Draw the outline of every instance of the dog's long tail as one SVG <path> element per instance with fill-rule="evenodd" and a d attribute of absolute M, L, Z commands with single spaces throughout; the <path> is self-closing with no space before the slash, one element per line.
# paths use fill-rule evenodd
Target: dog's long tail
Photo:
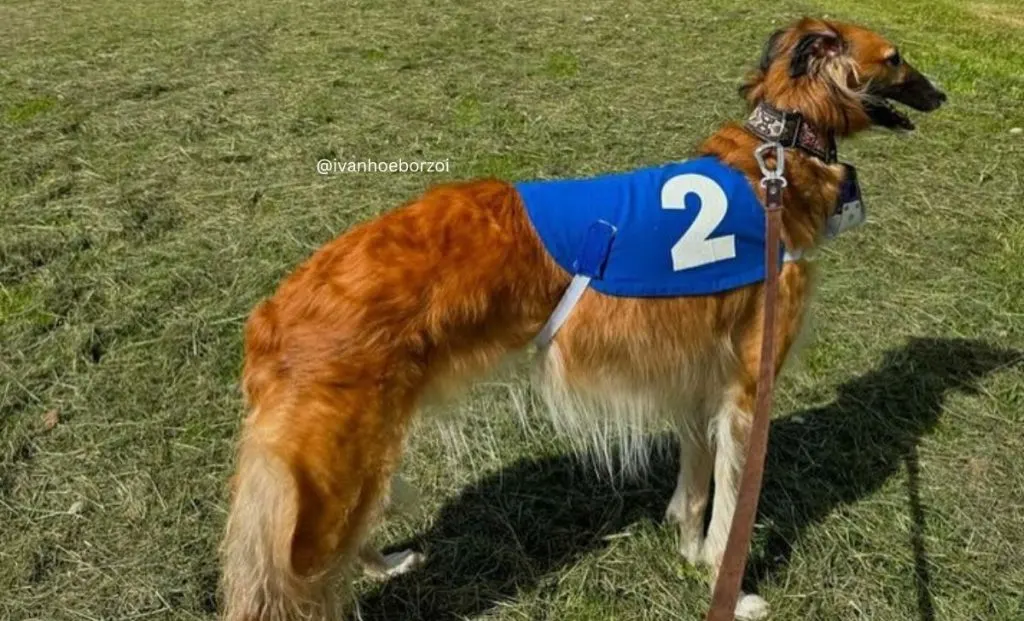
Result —
<path fill-rule="evenodd" d="M 382 400 L 373 398 L 371 389 L 346 389 L 319 386 L 298 397 L 285 399 L 274 405 L 259 404 L 247 421 L 240 450 L 231 508 L 222 549 L 223 561 L 222 587 L 227 621 L 335 621 L 342 619 L 351 602 L 351 583 L 364 539 L 391 499 L 390 483 L 401 455 L 404 425 L 384 418 Z"/>
<path fill-rule="evenodd" d="M 304 611 L 301 602 L 310 598 L 306 596 L 307 587 L 292 567 L 292 537 L 298 521 L 299 490 L 286 458 L 274 445 L 273 437 L 261 423 L 288 416 L 287 408 L 282 405 L 271 406 L 267 393 L 274 387 L 274 361 L 279 351 L 280 335 L 274 304 L 264 301 L 251 314 L 245 329 L 247 356 L 243 381 L 243 391 L 251 410 L 246 422 L 237 455 L 236 474 L 233 479 L 231 505 L 221 552 L 223 562 L 221 581 L 225 618 L 229 621 L 264 621 L 289 619 Z"/>
<path fill-rule="evenodd" d="M 307 378 L 299 381 L 281 361 L 279 328 L 272 303 L 257 307 L 246 327 L 246 361 L 243 384 L 250 410 L 241 439 L 229 515 L 221 549 L 223 607 L 227 621 L 309 621 L 341 619 L 350 600 L 349 583 L 361 539 L 387 496 L 387 483 L 401 447 L 401 429 L 383 418 L 384 401 L 373 387 L 354 385 L 341 387 Z"/>
<path fill-rule="evenodd" d="M 297 563 L 297 537 L 302 529 L 300 512 L 304 503 L 300 482 L 286 458 L 282 458 L 272 439 L 259 430 L 251 428 L 245 432 L 240 448 L 232 502 L 222 549 L 223 562 L 222 587 L 225 617 L 229 621 L 289 621 L 299 619 L 340 619 L 348 597 L 348 580 L 340 576 L 351 564 L 351 559 L 342 553 L 330 559 L 330 566 L 306 565 L 312 574 L 300 573 Z"/>

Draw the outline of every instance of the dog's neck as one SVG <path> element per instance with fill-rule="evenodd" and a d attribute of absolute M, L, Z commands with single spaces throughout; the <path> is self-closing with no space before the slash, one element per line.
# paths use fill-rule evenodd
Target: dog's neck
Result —
<path fill-rule="evenodd" d="M 797 148 L 827 164 L 837 163 L 837 148 L 834 131 L 822 129 L 809 122 L 800 112 L 781 110 L 761 100 L 746 121 L 744 127 L 765 142 L 776 142 L 785 147 Z"/>
<path fill-rule="evenodd" d="M 788 250 L 806 250 L 814 247 L 820 239 L 828 218 L 836 204 L 843 175 L 843 166 L 825 164 L 823 160 L 801 148 L 787 149 L 785 170 L 788 186 L 785 190 L 785 208 L 783 212 L 783 238 Z M 765 142 L 764 138 L 752 131 L 741 122 L 729 122 L 702 142 L 697 150 L 697 154 L 712 156 L 745 174 L 754 188 L 760 190 L 760 181 L 763 176 L 754 154 L 759 145 Z"/>

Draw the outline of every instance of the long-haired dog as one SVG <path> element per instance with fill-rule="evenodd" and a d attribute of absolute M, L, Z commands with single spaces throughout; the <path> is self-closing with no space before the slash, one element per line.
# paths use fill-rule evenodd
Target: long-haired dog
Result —
<path fill-rule="evenodd" d="M 647 424 L 670 424 L 678 431 L 681 447 L 678 483 L 666 515 L 678 523 L 682 554 L 692 562 L 704 561 L 716 576 L 732 518 L 756 386 L 761 334 L 763 264 L 739 281 L 726 274 L 712 294 L 684 279 L 656 291 L 629 280 L 663 255 L 668 280 L 695 268 L 718 269 L 734 257 L 763 262 L 763 243 L 744 238 L 741 229 L 763 227 L 759 208 L 736 216 L 737 235 L 715 237 L 728 201 L 764 200 L 754 150 L 770 139 L 786 144 L 783 239 L 788 256 L 780 275 L 776 369 L 780 368 L 802 326 L 810 290 L 811 266 L 797 256 L 843 226 L 842 197 L 851 184 L 852 168 L 835 162 L 834 141 L 874 126 L 913 129 L 911 121 L 887 102 L 893 99 L 925 112 L 938 108 L 946 96 L 902 59 L 896 47 L 878 34 L 853 25 L 806 18 L 770 36 L 758 68 L 740 90 L 755 111 L 746 124 L 728 122 L 698 147 L 699 169 L 672 177 L 661 189 L 659 218 L 649 230 L 651 244 L 617 245 L 638 231 L 593 216 L 598 229 L 574 230 L 564 239 L 547 228 L 554 212 L 532 203 L 546 186 L 483 180 L 434 187 L 416 200 L 350 230 L 317 251 L 251 314 L 245 329 L 244 391 L 250 411 L 244 425 L 223 548 L 223 602 L 230 621 L 341 619 L 351 597 L 347 586 L 359 561 L 378 571 L 400 570 L 416 560 L 411 554 L 388 559 L 364 545 L 371 527 L 391 502 L 394 476 L 414 413 L 428 398 L 445 394 L 531 343 L 546 324 L 584 262 L 597 272 L 551 341 L 541 348 L 536 381 L 558 424 L 577 440 L 636 448 Z M 614 182 L 592 186 L 584 202 L 564 207 L 578 219 L 587 217 L 587 201 L 610 211 Z M 768 611 L 763 599 L 748 593 L 738 603 L 737 617 L 756 619 Z M 688 213 L 691 222 L 669 231 L 673 248 L 660 246 L 665 222 Z M 715 486 L 710 526 L 703 529 L 712 476 Z M 582 259 L 559 254 L 574 243 Z M 648 181 L 668 169 L 647 170 Z"/>

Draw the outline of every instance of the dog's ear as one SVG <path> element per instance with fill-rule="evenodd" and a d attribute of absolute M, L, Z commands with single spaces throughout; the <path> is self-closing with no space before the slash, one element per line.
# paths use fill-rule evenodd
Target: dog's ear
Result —
<path fill-rule="evenodd" d="M 810 64 L 815 59 L 839 56 L 844 51 L 844 43 L 840 37 L 833 32 L 816 32 L 806 34 L 802 36 L 792 50 L 789 74 L 793 79 L 807 74 Z"/>
<path fill-rule="evenodd" d="M 786 32 L 783 28 L 772 33 L 764 45 L 756 74 L 749 77 L 747 81 L 738 88 L 739 95 L 746 100 L 757 84 L 763 80 L 771 65 L 778 55 L 778 43 L 780 39 Z"/>
<path fill-rule="evenodd" d="M 759 65 L 759 69 L 763 72 L 767 72 L 778 53 L 777 46 L 778 41 L 785 33 L 785 29 L 779 29 L 772 33 L 765 44 L 762 53 Z"/>

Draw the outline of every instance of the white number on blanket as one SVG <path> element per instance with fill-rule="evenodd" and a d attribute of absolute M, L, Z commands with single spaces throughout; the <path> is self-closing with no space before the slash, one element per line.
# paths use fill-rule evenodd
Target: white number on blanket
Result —
<path fill-rule="evenodd" d="M 671 249 L 671 254 L 674 271 L 684 270 L 736 257 L 735 235 L 728 235 L 708 238 L 725 217 L 728 206 L 728 200 L 725 192 L 719 184 L 707 176 L 692 173 L 674 176 L 662 186 L 661 199 L 663 209 L 685 209 L 685 197 L 692 192 L 700 199 L 701 205 L 695 220 Z"/>

